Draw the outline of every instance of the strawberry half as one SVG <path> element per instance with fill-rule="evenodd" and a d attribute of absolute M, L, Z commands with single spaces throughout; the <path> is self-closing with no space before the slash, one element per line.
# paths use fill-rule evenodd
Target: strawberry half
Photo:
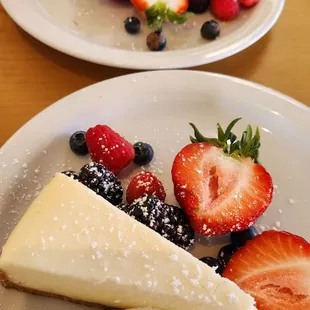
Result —
<path fill-rule="evenodd" d="M 267 231 L 249 241 L 248 241 L 245 246 L 233 255 L 225 270 L 223 276 L 233 281 L 242 289 L 253 296 L 257 302 L 256 306 L 258 310 L 303 310 L 310 309 L 310 245 L 307 241 L 300 237 L 287 232 Z"/>
<path fill-rule="evenodd" d="M 132 162 L 135 156 L 135 152 L 133 147 L 127 140 L 122 137 L 108 126 L 104 125 L 98 125 L 93 128 L 89 128 L 86 134 L 86 141 L 88 148 L 92 161 L 102 164 L 108 169 L 114 173 L 114 174 L 118 174 L 121 170 Z"/>
<path fill-rule="evenodd" d="M 258 129 L 253 137 L 252 128 L 248 126 L 240 142 L 230 130 L 239 119 L 232 122 L 224 132 L 218 123 L 218 139 L 210 139 L 203 136 L 192 123 L 195 133 L 195 138 L 191 137 L 193 143 L 183 148 L 175 158 L 172 169 L 172 177 L 174 185 L 174 192 L 177 200 L 188 216 L 195 231 L 205 236 L 212 236 L 224 234 L 229 232 L 245 230 L 259 218 L 267 208 L 272 200 L 273 186 L 271 177 L 262 165 L 258 164 L 258 150 L 260 145 Z"/>
<path fill-rule="evenodd" d="M 146 17 L 149 27 L 155 27 L 161 29 L 163 23 L 167 20 L 173 23 L 177 23 L 179 24 L 183 23 L 187 20 L 191 13 L 186 12 L 188 8 L 189 4 L 189 0 L 130 0 L 133 5 L 140 13 Z"/>
<path fill-rule="evenodd" d="M 164 202 L 166 197 L 166 193 L 163 185 L 161 181 L 152 173 L 148 171 L 142 171 L 134 177 L 129 184 L 126 193 L 126 201 L 130 204 L 136 199 L 140 197 L 144 194 L 147 194 L 153 196 L 157 196 L 160 200 Z"/>

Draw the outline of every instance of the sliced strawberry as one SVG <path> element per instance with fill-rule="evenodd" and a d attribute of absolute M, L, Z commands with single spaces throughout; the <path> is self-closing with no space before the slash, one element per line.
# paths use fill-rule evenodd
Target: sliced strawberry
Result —
<path fill-rule="evenodd" d="M 135 152 L 133 146 L 125 139 L 109 127 L 105 125 L 98 125 L 93 128 L 88 129 L 86 136 L 86 140 L 88 148 L 92 161 L 102 164 L 111 171 L 117 175 L 122 169 L 132 162 L 135 156 Z"/>
<path fill-rule="evenodd" d="M 152 173 L 148 171 L 142 171 L 133 178 L 128 186 L 126 193 L 126 201 L 130 204 L 136 199 L 140 197 L 145 194 L 156 196 L 162 201 L 164 202 L 166 197 L 166 193 L 163 185 L 161 181 Z"/>
<path fill-rule="evenodd" d="M 239 3 L 243 6 L 247 8 L 250 8 L 256 5 L 259 1 L 260 0 L 239 0 Z"/>
<path fill-rule="evenodd" d="M 224 21 L 228 21 L 232 20 L 238 16 L 240 9 L 238 0 L 211 0 L 210 5 L 211 10 L 215 17 L 219 19 Z"/>
<path fill-rule="evenodd" d="M 185 210 L 188 215 L 195 230 L 202 235 L 211 236 L 223 234 L 233 231 L 240 231 L 246 229 L 254 223 L 262 214 L 271 202 L 272 194 L 272 181 L 270 176 L 262 166 L 254 163 L 248 159 L 235 159 L 226 155 L 218 148 L 209 143 L 201 143 L 191 144 L 185 147 L 176 157 L 173 164 L 172 173 L 173 180 L 175 187 L 175 195 L 179 203 Z"/>
<path fill-rule="evenodd" d="M 189 4 L 189 0 L 173 0 L 175 1 L 167 0 L 130 0 L 133 5 L 141 14 L 145 16 L 150 27 L 155 27 L 161 29 L 163 23 L 167 20 L 173 23 L 184 23 L 188 18 L 189 14 L 186 12 L 188 8 Z"/>
<path fill-rule="evenodd" d="M 196 232 L 206 236 L 212 236 L 224 234 L 229 232 L 245 230 L 259 218 L 269 205 L 272 199 L 273 189 L 272 179 L 264 167 L 256 163 L 258 159 L 258 149 L 260 145 L 258 130 L 253 138 L 250 125 L 243 135 L 241 141 L 237 141 L 235 135 L 229 132 L 238 119 L 230 124 L 225 133 L 219 125 L 219 139 L 209 139 L 202 136 L 194 125 L 196 139 L 190 137 L 193 143 L 183 148 L 175 158 L 172 169 L 172 176 L 176 198 L 189 217 L 192 225 Z"/>
<path fill-rule="evenodd" d="M 310 245 L 307 241 L 300 237 L 287 232 L 267 231 L 247 242 L 245 246 L 232 256 L 231 260 L 224 271 L 223 276 L 233 281 L 242 289 L 253 296 L 257 302 L 256 306 L 258 310 L 301 310 L 310 309 Z"/>

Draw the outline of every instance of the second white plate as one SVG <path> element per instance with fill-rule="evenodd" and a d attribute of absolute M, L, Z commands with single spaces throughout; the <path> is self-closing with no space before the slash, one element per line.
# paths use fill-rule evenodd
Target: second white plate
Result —
<path fill-rule="evenodd" d="M 210 13 L 194 16 L 184 25 L 169 25 L 164 27 L 168 43 L 165 51 L 155 53 L 147 50 L 146 45 L 146 36 L 150 31 L 145 25 L 139 35 L 133 37 L 125 33 L 123 21 L 128 17 L 136 14 L 132 6 L 124 4 L 117 4 L 110 0 L 0 0 L 3 6 L 14 20 L 25 30 L 39 40 L 56 49 L 72 56 L 96 63 L 118 67 L 137 69 L 165 69 L 190 67 L 213 62 L 230 56 L 246 48 L 258 40 L 269 31 L 279 17 L 284 6 L 285 0 L 261 0 L 257 6 L 249 10 L 243 10 L 238 18 L 231 22 L 221 24 L 221 35 L 216 41 L 208 42 L 200 37 L 200 27 L 206 21 L 213 18 Z"/>

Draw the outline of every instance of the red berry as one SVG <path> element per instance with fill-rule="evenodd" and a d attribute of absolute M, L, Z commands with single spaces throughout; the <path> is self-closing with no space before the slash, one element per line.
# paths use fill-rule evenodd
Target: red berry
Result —
<path fill-rule="evenodd" d="M 233 255 L 230 261 L 224 271 L 223 276 L 233 281 L 243 290 L 253 296 L 256 301 L 256 306 L 258 310 L 299 310 L 310 309 L 309 282 L 310 284 L 310 245 L 307 241 L 300 237 L 286 232 L 279 232 L 271 230 L 264 232 L 260 235 L 249 241 Z"/>
<path fill-rule="evenodd" d="M 118 174 L 120 171 L 122 169 L 131 163 L 135 156 L 135 152 L 133 147 L 130 143 L 109 127 L 105 125 L 98 125 L 93 128 L 88 129 L 86 136 L 86 140 L 88 148 L 92 161 L 99 163 L 103 165 L 115 174 Z"/>
<path fill-rule="evenodd" d="M 273 188 L 272 181 L 270 176 L 263 166 L 254 163 L 248 158 L 239 158 L 226 156 L 221 149 L 207 142 L 190 144 L 183 148 L 175 158 L 172 169 L 172 175 L 176 199 L 187 214 L 195 231 L 200 234 L 207 236 L 214 236 L 224 234 L 229 232 L 245 230 L 257 220 L 268 207 L 272 199 Z"/>
<path fill-rule="evenodd" d="M 213 13 L 217 18 L 224 21 L 228 21 L 233 19 L 236 18 L 239 13 L 240 9 L 238 0 L 211 0 L 210 6 Z"/>
<path fill-rule="evenodd" d="M 157 196 L 160 200 L 165 201 L 166 195 L 166 193 L 162 183 L 154 174 L 148 171 L 142 171 L 142 172 L 138 174 L 133 178 L 128 186 L 126 193 L 126 198 L 128 203 L 130 204 L 136 199 L 140 197 L 144 194 L 152 195 Z"/>
<path fill-rule="evenodd" d="M 245 7 L 248 8 L 250 8 L 256 5 L 259 1 L 260 0 L 239 0 L 239 3 Z"/>

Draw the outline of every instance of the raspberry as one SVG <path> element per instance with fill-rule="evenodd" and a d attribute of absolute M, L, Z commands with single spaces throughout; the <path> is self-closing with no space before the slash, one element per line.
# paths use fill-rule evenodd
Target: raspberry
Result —
<path fill-rule="evenodd" d="M 210 7 L 213 14 L 219 19 L 224 21 L 228 21 L 234 19 L 239 13 L 240 9 L 238 0 L 211 0 Z"/>
<path fill-rule="evenodd" d="M 121 170 L 131 163 L 135 156 L 135 152 L 133 147 L 130 143 L 109 127 L 105 125 L 98 125 L 93 128 L 88 129 L 86 136 L 86 140 L 88 148 L 92 161 L 102 164 L 109 170 L 113 172 L 114 174 L 118 174 Z"/>
<path fill-rule="evenodd" d="M 160 200 L 164 201 L 166 197 L 166 193 L 162 183 L 154 174 L 148 171 L 142 171 L 142 172 L 138 174 L 133 178 L 128 186 L 126 193 L 126 199 L 128 203 L 131 203 L 136 199 L 145 194 L 157 196 Z"/>

